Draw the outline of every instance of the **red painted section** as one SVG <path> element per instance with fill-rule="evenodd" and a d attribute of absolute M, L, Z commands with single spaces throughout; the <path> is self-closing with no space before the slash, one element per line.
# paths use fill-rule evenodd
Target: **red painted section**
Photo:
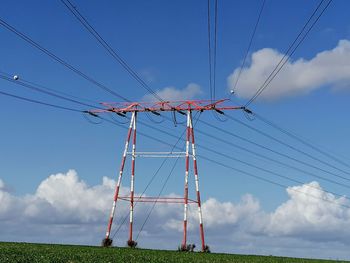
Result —
<path fill-rule="evenodd" d="M 129 141 L 131 136 L 132 128 L 130 127 L 128 131 L 127 138 L 128 143 Z"/>
<path fill-rule="evenodd" d="M 124 169 L 125 162 L 126 158 L 126 157 L 127 156 L 123 157 L 120 169 L 120 171 L 123 171 Z"/>
<path fill-rule="evenodd" d="M 201 206 L 200 193 L 199 191 L 196 192 L 197 196 L 197 201 L 199 208 Z"/>
<path fill-rule="evenodd" d="M 193 127 L 189 130 L 191 130 L 191 139 L 193 144 L 195 144 L 194 132 Z"/>
<path fill-rule="evenodd" d="M 184 221 L 183 224 L 184 231 L 183 233 L 183 237 L 182 246 L 186 246 L 187 244 L 187 221 Z"/>
<path fill-rule="evenodd" d="M 197 162 L 198 161 L 194 160 L 194 171 L 195 175 L 198 175 Z"/>
<path fill-rule="evenodd" d="M 109 233 L 108 235 L 106 234 L 106 239 L 108 239 L 110 234 L 110 232 L 113 220 L 113 216 L 109 218 L 109 220 L 107 228 L 107 232 L 105 233 Z"/>
<path fill-rule="evenodd" d="M 203 224 L 200 224 L 200 235 L 201 239 L 202 251 L 206 250 L 205 249 L 205 244 L 204 231 Z"/>
<path fill-rule="evenodd" d="M 130 221 L 129 230 L 129 241 L 132 241 L 133 239 L 133 225 Z"/>
<path fill-rule="evenodd" d="M 114 201 L 116 201 L 118 199 L 119 189 L 120 187 L 117 185 L 114 197 Z"/>

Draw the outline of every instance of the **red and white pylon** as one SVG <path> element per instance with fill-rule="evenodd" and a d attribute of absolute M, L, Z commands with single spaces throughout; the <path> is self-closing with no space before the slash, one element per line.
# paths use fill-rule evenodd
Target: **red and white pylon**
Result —
<path fill-rule="evenodd" d="M 198 209 L 199 229 L 202 251 L 208 251 L 205 241 L 199 184 L 199 179 L 196 155 L 195 139 L 192 115 L 192 111 L 202 111 L 214 110 L 221 114 L 226 110 L 230 110 L 245 109 L 241 107 L 223 106 L 219 106 L 227 100 L 219 100 L 214 102 L 204 101 L 180 101 L 172 102 L 168 101 L 153 103 L 108 103 L 101 103 L 107 109 L 98 109 L 86 112 L 94 116 L 101 113 L 115 113 L 122 116 L 129 112 L 131 113 L 129 128 L 128 130 L 120 168 L 115 190 L 112 207 L 108 222 L 106 235 L 102 243 L 103 246 L 112 246 L 111 231 L 117 203 L 118 199 L 130 202 L 129 221 L 129 231 L 128 246 L 135 247 L 136 243 L 133 239 L 133 228 L 135 200 L 140 203 L 147 202 L 184 204 L 183 227 L 183 237 L 181 247 L 183 250 L 187 250 L 188 205 L 197 203 Z M 187 116 L 186 139 L 186 147 L 185 152 L 136 152 L 136 125 L 138 112 L 150 112 L 159 115 L 159 112 L 166 112 L 169 111 L 178 112 Z M 174 197 L 151 197 L 135 196 L 135 165 L 136 157 L 160 157 L 164 158 L 175 157 L 185 157 L 185 173 L 184 198 Z M 130 196 L 119 196 L 124 167 L 128 155 L 131 155 L 131 173 Z M 189 172 L 190 158 L 192 156 L 196 196 L 196 200 L 189 199 Z M 132 147 L 131 152 L 128 152 L 129 145 L 132 133 L 133 134 Z"/>

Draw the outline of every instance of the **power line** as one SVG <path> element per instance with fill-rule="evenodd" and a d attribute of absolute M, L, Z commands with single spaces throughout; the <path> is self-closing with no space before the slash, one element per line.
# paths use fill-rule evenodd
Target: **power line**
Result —
<path fill-rule="evenodd" d="M 100 108 L 93 105 L 89 104 L 79 101 L 75 99 L 72 99 L 68 97 L 57 94 L 51 91 L 46 88 L 42 87 L 38 87 L 33 85 L 31 85 L 35 83 L 30 84 L 23 82 L 20 80 L 15 80 L 11 78 L 5 76 L 1 76 L 0 74 L 0 78 L 2 79 L 29 89 L 34 90 L 41 93 L 67 101 L 75 103 L 80 105 L 87 106 L 93 108 Z"/>
<path fill-rule="evenodd" d="M 96 86 L 117 97 L 123 100 L 128 101 L 130 101 L 129 100 L 112 90 L 107 87 L 84 73 L 56 55 L 51 52 L 36 42 L 28 36 L 22 33 L 12 26 L 10 25 L 2 19 L 0 17 L 0 25 L 1 25 L 8 30 L 15 34 L 19 37 L 45 54 L 75 73 L 79 75 Z"/>
<path fill-rule="evenodd" d="M 33 103 L 42 105 L 59 109 L 76 112 L 80 112 L 83 113 L 84 111 L 78 109 L 72 108 L 67 107 L 58 105 L 45 102 L 32 99 L 24 97 L 9 93 L 1 91 L 0 90 L 0 94 L 6 96 L 14 98 L 25 101 Z"/>
<path fill-rule="evenodd" d="M 276 163 L 280 165 L 308 175 L 328 182 L 344 187 L 349 188 L 350 186 L 345 184 L 339 183 L 339 182 L 316 174 L 299 168 L 295 166 L 289 164 L 267 156 L 248 149 L 245 147 L 240 146 L 231 142 L 232 141 L 222 139 L 219 137 L 215 137 L 207 133 L 200 130 L 197 132 L 206 136 L 206 137 L 213 138 L 216 140 L 241 150 L 249 153 L 256 156 L 257 157 Z M 214 127 L 215 129 L 215 126 L 210 125 L 210 127 Z M 255 144 L 252 140 L 250 142 Z"/>
<path fill-rule="evenodd" d="M 243 141 L 275 154 L 283 157 L 293 161 L 304 165 L 315 169 L 326 173 L 331 173 L 328 171 L 320 168 L 303 161 L 295 158 L 284 153 L 279 152 L 263 145 L 233 133 L 232 132 L 225 129 L 220 128 L 210 124 L 202 120 L 201 123 L 205 123 L 204 124 L 220 131 L 231 136 L 239 139 Z M 301 170 L 310 175 L 336 184 L 341 185 L 339 182 L 329 179 L 303 170 Z M 202 133 L 202 130 L 197 132 Z M 218 138 L 216 137 L 210 136 L 213 138 Z M 348 186 L 344 185 L 342 186 L 346 187 Z M 230 144 L 230 142 L 227 143 Z"/>
<path fill-rule="evenodd" d="M 20 76 L 19 78 L 17 75 L 18 79 L 16 81 L 20 80 L 21 81 L 27 84 L 28 84 L 39 87 L 45 90 L 51 91 L 61 95 L 66 96 L 70 98 L 75 99 L 82 101 L 85 101 L 89 103 L 97 104 L 97 102 L 89 99 L 76 96 L 62 91 L 46 87 L 44 87 L 44 86 L 24 79 Z M 0 73 L 12 79 L 14 79 L 14 78 L 16 75 L 0 70 Z"/>
<path fill-rule="evenodd" d="M 257 20 L 254 27 L 253 31 L 251 35 L 247 49 L 240 67 L 239 72 L 236 79 L 234 86 L 232 90 L 234 91 L 235 90 L 240 78 L 241 74 L 246 62 L 247 57 L 251 48 L 252 43 L 260 21 L 261 17 L 266 1 L 267 0 L 263 0 L 263 2 L 260 9 Z"/>
<path fill-rule="evenodd" d="M 211 21 L 210 12 L 210 0 L 208 0 L 207 3 L 207 22 L 208 40 L 208 54 L 209 72 L 209 81 L 210 95 L 210 99 L 213 100 L 213 96 L 212 79 L 212 65 L 211 42 Z"/>
<path fill-rule="evenodd" d="M 335 202 L 331 200 L 323 198 L 321 198 L 317 196 L 309 194 L 309 193 L 294 189 L 295 188 L 290 188 L 286 185 L 279 183 L 251 173 L 233 167 L 224 163 L 205 157 L 206 156 L 196 155 L 198 156 L 205 160 L 210 161 L 208 162 L 214 163 L 218 165 L 239 173 L 244 174 L 250 177 L 252 177 L 261 181 L 263 181 L 282 188 L 284 189 L 288 188 L 292 191 L 295 192 L 301 193 L 303 194 L 314 198 L 320 200 L 330 203 L 347 208 L 350 208 L 350 206 Z M 318 189 L 321 192 L 325 192 L 324 190 Z"/>
<path fill-rule="evenodd" d="M 255 168 L 256 169 L 273 175 L 299 184 L 304 184 L 306 183 L 301 181 L 290 177 L 280 174 L 268 169 L 255 165 L 249 163 L 234 157 L 228 155 L 209 148 L 207 147 L 201 146 L 199 147 L 208 151 L 213 152 L 218 155 L 222 156 L 228 159 L 233 160 L 237 162 L 241 163 L 249 167 Z M 343 195 L 328 191 L 329 190 L 323 190 L 327 193 L 330 193 L 337 196 L 343 196 Z M 350 185 L 340 184 L 342 183 L 336 183 L 339 185 L 345 187 L 349 189 L 350 187 Z M 310 186 L 312 188 L 316 188 L 311 186 Z"/>
<path fill-rule="evenodd" d="M 281 70 L 288 60 L 288 57 L 290 57 L 294 54 L 296 50 L 304 40 L 308 34 L 320 18 L 328 7 L 332 1 L 333 0 L 329 0 L 315 20 L 313 22 L 294 48 L 293 47 L 300 37 L 302 35 L 312 19 L 316 14 L 319 9 L 323 3 L 324 0 L 321 0 L 317 7 L 307 21 L 298 35 L 293 42 L 289 47 L 285 53 L 284 55 L 265 81 L 256 92 L 252 97 L 245 105 L 245 107 L 247 107 L 266 89 L 271 82 Z M 289 51 L 292 50 L 291 52 Z"/>
<path fill-rule="evenodd" d="M 293 161 L 297 163 L 331 175 L 345 180 L 350 181 L 350 179 L 317 166 L 311 164 L 307 162 L 284 153 L 275 150 L 271 148 L 258 143 L 244 137 L 236 134 L 229 130 L 220 128 L 209 123 L 203 120 L 198 121 L 206 125 L 222 132 L 231 136 L 239 139 L 252 145 L 275 154 Z M 339 182 L 316 174 L 296 167 L 274 159 L 274 162 L 284 166 L 304 173 L 309 175 L 344 187 L 348 187 L 348 185 Z M 265 136 L 272 140 L 276 140 L 283 145 L 293 149 L 294 148 L 297 152 L 301 153 L 304 152 L 277 139 L 259 130 L 232 117 L 230 118 L 235 121 L 236 121 L 240 124 L 245 126 L 260 134 Z M 218 137 L 219 136 L 210 135 L 198 129 L 198 133 L 203 134 L 208 137 L 213 138 L 219 141 L 223 140 Z M 238 147 L 227 140 L 227 144 Z M 229 114 L 225 116 L 230 117 Z M 165 119 L 169 120 L 166 116 Z M 148 125 L 144 124 L 146 126 Z"/>
<path fill-rule="evenodd" d="M 151 94 L 157 99 L 161 101 L 163 101 L 163 99 L 155 92 L 147 84 L 127 62 L 119 55 L 117 51 L 110 46 L 105 40 L 95 29 L 88 21 L 69 0 L 63 1 L 65 0 L 60 0 L 74 16 L 93 36 L 107 51 L 133 78 L 138 82 L 142 85 L 141 86 Z"/>
<path fill-rule="evenodd" d="M 304 139 L 294 133 L 283 128 L 282 128 L 275 123 L 256 113 L 253 113 L 254 116 L 261 121 L 270 126 L 281 132 L 294 139 L 307 146 L 311 148 L 317 152 L 347 167 L 350 168 L 350 165 L 324 150 L 323 150 Z"/>
<path fill-rule="evenodd" d="M 284 146 L 304 155 L 327 166 L 344 173 L 349 175 L 350 173 L 339 168 L 310 154 L 295 147 L 276 138 L 266 133 L 261 131 L 256 128 L 245 123 L 229 115 L 226 115 L 228 118 L 252 130 L 276 142 Z M 327 173 L 345 180 L 350 181 L 350 179 L 348 178 L 334 173 L 323 169 L 313 165 L 309 164 L 308 166 L 309 166 Z"/>
<path fill-rule="evenodd" d="M 98 104 L 99 103 L 90 99 L 85 98 L 78 96 L 73 95 L 56 89 L 48 88 L 50 87 L 45 87 L 42 85 L 26 80 L 22 78 L 20 78 L 21 81 L 28 84 L 39 87 L 43 89 L 45 89 L 56 93 L 73 99 L 80 100 L 82 102 L 84 101 L 88 103 Z"/>
<path fill-rule="evenodd" d="M 218 21 L 217 23 L 218 11 L 218 0 L 215 0 L 215 10 L 214 35 L 214 51 L 213 68 L 213 100 L 215 100 L 216 90 L 216 73 L 217 49 L 217 27 Z"/>

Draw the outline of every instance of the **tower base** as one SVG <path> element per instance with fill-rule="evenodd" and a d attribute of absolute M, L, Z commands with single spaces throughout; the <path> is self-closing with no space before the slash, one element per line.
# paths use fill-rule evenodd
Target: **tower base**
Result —
<path fill-rule="evenodd" d="M 104 238 L 101 243 L 101 246 L 104 247 L 111 247 L 113 242 L 113 240 L 109 238 Z"/>

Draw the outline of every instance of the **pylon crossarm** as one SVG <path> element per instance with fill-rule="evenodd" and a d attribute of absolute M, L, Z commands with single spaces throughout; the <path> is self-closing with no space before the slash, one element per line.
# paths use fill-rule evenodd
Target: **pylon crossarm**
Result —
<path fill-rule="evenodd" d="M 137 202 L 146 203 L 160 203 L 179 204 L 184 204 L 185 200 L 183 197 L 160 197 L 140 196 L 134 196 L 134 203 L 139 203 Z M 125 201 L 130 201 L 132 197 L 128 196 L 120 196 L 118 199 Z M 188 200 L 188 204 L 197 204 L 197 201 L 192 199 L 186 199 Z"/>
<path fill-rule="evenodd" d="M 101 113 L 111 113 L 124 114 L 130 112 L 151 112 L 159 115 L 159 112 L 170 111 L 176 111 L 182 113 L 187 110 L 196 111 L 202 111 L 215 110 L 219 112 L 226 110 L 240 110 L 245 108 L 241 106 L 228 106 L 222 105 L 230 99 L 222 99 L 217 101 L 203 100 L 172 101 L 154 102 L 131 102 L 123 103 L 109 102 L 105 102 L 99 103 L 106 109 L 93 109 L 87 112 L 96 114 Z"/>
<path fill-rule="evenodd" d="M 153 158 L 182 158 L 186 157 L 186 153 L 184 152 L 135 152 L 134 155 L 136 157 Z M 127 152 L 128 155 L 132 155 L 134 153 L 130 152 Z"/>

